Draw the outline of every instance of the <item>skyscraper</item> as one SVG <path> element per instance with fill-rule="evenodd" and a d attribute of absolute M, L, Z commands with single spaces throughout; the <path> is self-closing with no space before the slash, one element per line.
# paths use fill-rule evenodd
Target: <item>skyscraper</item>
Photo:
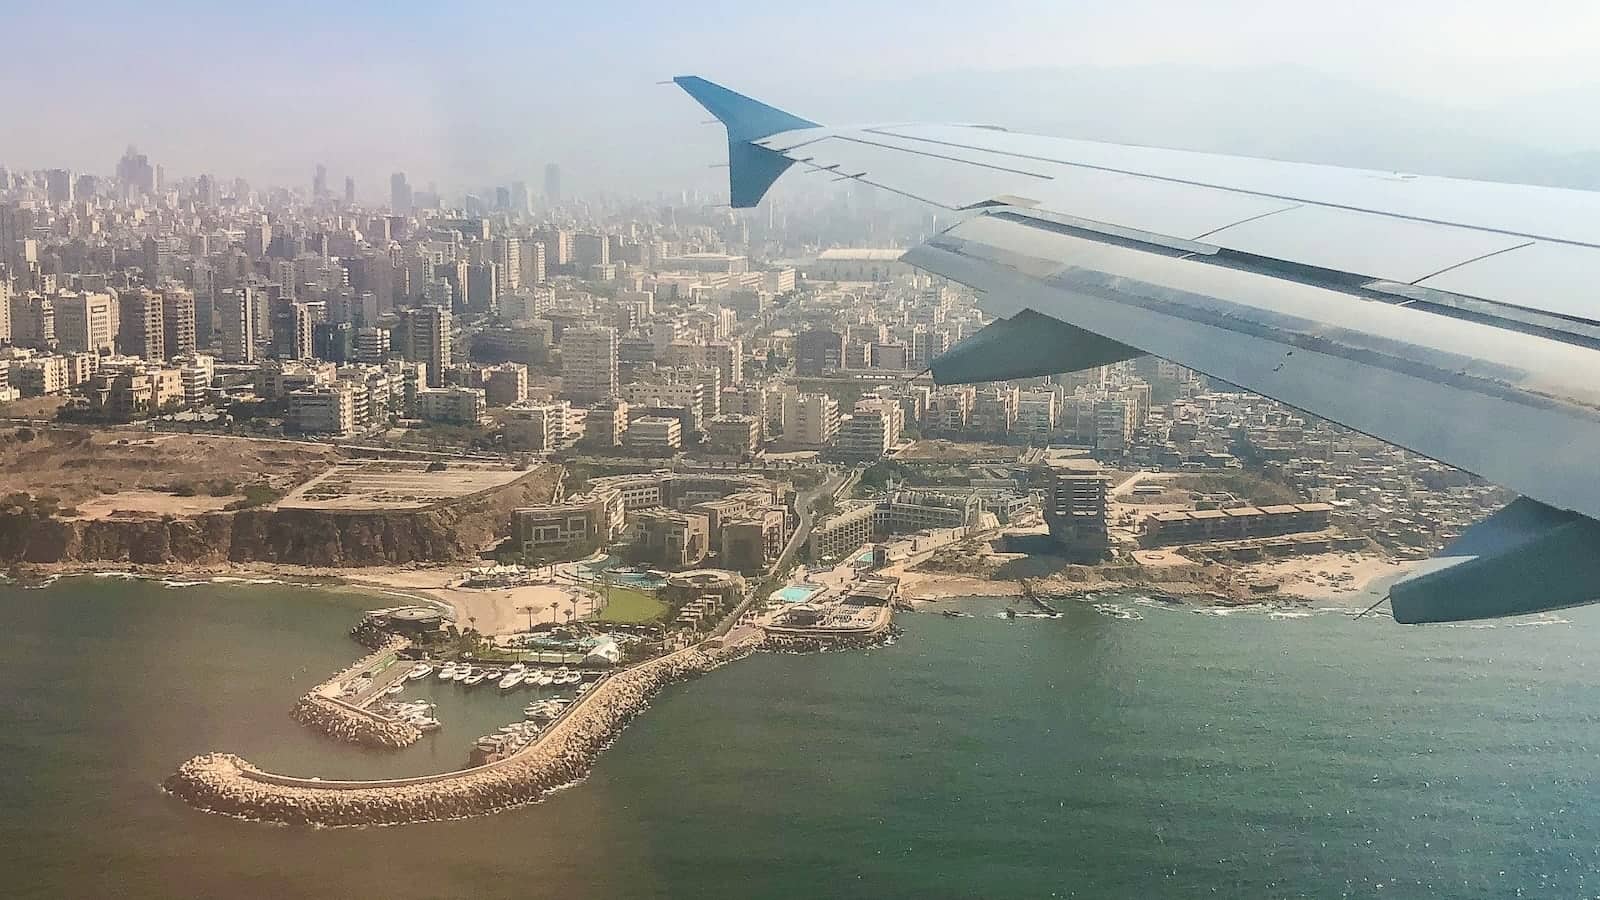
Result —
<path fill-rule="evenodd" d="M 561 202 L 562 196 L 561 173 L 559 165 L 555 163 L 550 163 L 545 166 L 544 177 L 544 193 L 546 204 L 550 206 L 556 206 Z"/>
<path fill-rule="evenodd" d="M 565 328 L 560 343 L 562 358 L 562 395 L 577 403 L 593 403 L 616 396 L 618 387 L 618 341 L 616 329 L 605 326 Z"/>
<path fill-rule="evenodd" d="M 396 172 L 391 177 L 391 210 L 397 215 L 407 215 L 411 212 L 413 203 L 413 194 L 404 173 Z"/>
<path fill-rule="evenodd" d="M 256 324 L 255 295 L 253 290 L 246 286 L 222 292 L 217 308 L 221 321 L 223 357 L 225 361 L 239 363 L 253 362 L 256 357 Z"/>
<path fill-rule="evenodd" d="M 328 194 L 327 179 L 327 170 L 325 165 L 319 163 L 315 168 L 312 187 L 312 193 L 313 199 L 320 199 Z"/>
<path fill-rule="evenodd" d="M 344 202 L 348 205 L 354 205 L 356 201 L 355 190 L 355 183 L 353 177 L 347 176 L 344 182 Z"/>
<path fill-rule="evenodd" d="M 46 171 L 46 188 L 48 202 L 54 206 L 70 205 L 74 199 L 74 188 L 72 172 L 65 169 L 51 169 Z"/>
<path fill-rule="evenodd" d="M 120 190 L 123 197 L 139 197 L 154 193 L 157 187 L 156 173 L 146 156 L 137 152 L 136 148 L 130 145 L 118 164 L 116 172 Z"/>

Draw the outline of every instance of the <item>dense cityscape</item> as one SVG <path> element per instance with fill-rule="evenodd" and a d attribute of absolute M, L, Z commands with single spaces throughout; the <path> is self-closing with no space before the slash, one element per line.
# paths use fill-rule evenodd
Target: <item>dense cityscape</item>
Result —
<path fill-rule="evenodd" d="M 934 385 L 932 363 L 991 323 L 971 289 L 915 270 L 902 254 L 941 226 L 936 216 L 863 184 L 833 185 L 737 211 L 692 194 L 641 202 L 566 196 L 558 164 L 547 165 L 537 191 L 522 181 L 448 198 L 395 172 L 386 204 L 359 203 L 356 183 L 317 167 L 303 188 L 265 188 L 206 174 L 174 177 L 130 146 L 111 174 L 0 170 L 0 415 L 7 423 L 0 555 L 22 578 L 49 579 L 113 566 L 164 579 L 282 575 L 332 579 L 410 601 L 366 611 L 350 632 L 370 652 L 301 696 L 292 718 L 332 741 L 388 752 L 459 737 L 437 691 L 409 699 L 431 680 L 486 694 L 535 690 L 522 719 L 470 740 L 465 768 L 428 780 L 364 780 L 342 790 L 212 751 L 183 762 L 164 787 L 195 807 L 245 818 L 325 825 L 393 824 L 477 815 L 532 801 L 583 776 L 604 747 L 663 688 L 758 651 L 862 650 L 895 643 L 894 615 L 968 595 L 1004 598 L 1004 616 L 1061 617 L 1061 602 L 1081 599 L 1112 619 L 1140 619 L 1134 602 L 1295 610 L 1320 601 L 1366 606 L 1365 587 L 1438 548 L 1509 495 L 1469 476 L 1148 355 L 1062 375 L 968 385 Z"/>

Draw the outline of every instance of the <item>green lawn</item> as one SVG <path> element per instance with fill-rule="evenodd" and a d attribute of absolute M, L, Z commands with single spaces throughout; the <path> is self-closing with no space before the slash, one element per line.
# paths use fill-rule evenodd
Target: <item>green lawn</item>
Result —
<path fill-rule="evenodd" d="M 668 611 L 668 605 L 651 595 L 632 588 L 613 586 L 610 590 L 610 600 L 596 617 L 597 621 L 621 624 L 641 624 L 656 621 Z M 603 596 L 605 591 L 599 591 Z"/>

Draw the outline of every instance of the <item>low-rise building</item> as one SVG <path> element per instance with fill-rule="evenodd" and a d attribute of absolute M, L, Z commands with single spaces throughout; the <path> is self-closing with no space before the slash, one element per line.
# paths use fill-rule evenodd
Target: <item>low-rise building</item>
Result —
<path fill-rule="evenodd" d="M 875 511 L 875 528 L 882 533 L 906 533 L 942 528 L 969 527 L 977 524 L 983 508 L 981 499 L 975 492 L 953 493 L 919 490 L 895 490 L 879 503 Z"/>
<path fill-rule="evenodd" d="M 829 517 L 813 524 L 807 542 L 807 558 L 814 563 L 840 560 L 848 556 L 870 540 L 874 529 L 876 501 L 846 501 Z"/>
<path fill-rule="evenodd" d="M 473 425 L 481 423 L 486 413 L 487 405 L 483 389 L 453 386 L 438 388 L 424 388 L 417 391 L 417 414 L 422 420 L 452 424 Z"/>
<path fill-rule="evenodd" d="M 526 563 L 568 556 L 575 558 L 597 550 L 619 533 L 624 523 L 624 506 L 620 492 L 613 489 L 599 489 L 586 494 L 572 496 L 561 502 L 513 510 L 513 536 Z"/>
<path fill-rule="evenodd" d="M 707 424 L 707 434 L 711 452 L 735 456 L 754 452 L 759 446 L 760 425 L 754 417 L 736 414 L 725 414 L 710 420 Z"/>
<path fill-rule="evenodd" d="M 288 394 L 288 410 L 284 424 L 286 430 L 310 434 L 349 435 L 355 431 L 356 419 L 354 398 L 348 384 L 322 385 L 295 390 Z"/>
<path fill-rule="evenodd" d="M 781 555 L 787 538 L 786 517 L 783 508 L 769 507 L 723 523 L 720 550 L 722 567 L 742 572 L 756 572 L 764 570 L 776 562 Z"/>
<path fill-rule="evenodd" d="M 1329 527 L 1333 507 L 1326 503 L 1306 503 L 1252 507 L 1164 512 L 1152 514 L 1144 520 L 1140 544 L 1149 547 L 1218 542 L 1280 536 L 1289 534 L 1320 531 Z"/>
<path fill-rule="evenodd" d="M 682 427 L 679 419 L 666 416 L 644 416 L 629 423 L 625 438 L 628 446 L 640 449 L 667 451 L 676 451 L 682 447 Z"/>
<path fill-rule="evenodd" d="M 704 515 L 651 508 L 636 514 L 634 518 L 638 526 L 638 538 L 633 549 L 635 559 L 669 569 L 681 569 L 699 565 L 706 557 L 710 549 L 708 520 Z"/>
<path fill-rule="evenodd" d="M 492 407 L 508 407 L 526 400 L 528 385 L 528 367 L 522 363 L 507 362 L 482 369 L 480 374 L 488 405 Z"/>
<path fill-rule="evenodd" d="M 564 400 L 548 403 L 521 403 L 508 406 L 498 415 L 507 449 L 514 451 L 552 451 L 568 445 L 567 424 L 570 414 L 569 404 Z"/>

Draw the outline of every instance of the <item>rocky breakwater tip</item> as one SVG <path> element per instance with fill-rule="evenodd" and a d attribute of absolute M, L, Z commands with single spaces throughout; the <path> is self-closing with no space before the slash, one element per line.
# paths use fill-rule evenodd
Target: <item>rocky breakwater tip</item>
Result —
<path fill-rule="evenodd" d="M 602 680 L 531 744 L 511 757 L 481 767 L 421 778 L 358 782 L 295 778 L 263 772 L 235 755 L 215 753 L 188 759 L 163 785 L 168 792 L 203 810 L 255 820 L 329 827 L 402 824 L 481 815 L 537 801 L 547 792 L 585 777 L 597 757 L 664 686 L 710 670 L 751 652 L 754 643 L 744 642 L 722 647 L 694 646 L 633 667 Z"/>

